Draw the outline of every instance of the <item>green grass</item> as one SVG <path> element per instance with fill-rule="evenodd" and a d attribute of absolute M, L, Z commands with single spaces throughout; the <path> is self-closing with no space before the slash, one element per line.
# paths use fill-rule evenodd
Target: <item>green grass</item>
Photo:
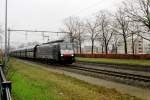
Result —
<path fill-rule="evenodd" d="M 117 59 L 103 58 L 88 58 L 76 57 L 76 61 L 80 61 L 93 62 L 99 62 L 108 63 L 121 64 L 135 65 L 141 65 L 150 66 L 150 60 L 142 60 L 128 59 Z"/>
<path fill-rule="evenodd" d="M 113 89 L 106 89 L 106 88 L 93 85 L 87 83 L 74 78 L 69 77 L 62 74 L 55 73 L 50 71 L 51 70 L 47 70 L 48 68 L 43 67 L 40 65 L 31 64 L 23 63 L 22 61 L 14 59 L 11 59 L 10 64 L 8 65 L 10 65 L 8 77 L 12 82 L 12 90 L 13 100 L 141 100 L 136 98 L 125 94 L 121 94 L 115 90 Z"/>

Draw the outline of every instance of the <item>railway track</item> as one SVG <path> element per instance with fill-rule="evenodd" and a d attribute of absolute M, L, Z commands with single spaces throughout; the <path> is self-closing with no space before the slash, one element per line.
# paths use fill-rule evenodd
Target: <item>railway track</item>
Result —
<path fill-rule="evenodd" d="M 105 74 L 111 76 L 120 77 L 128 79 L 137 80 L 138 81 L 149 82 L 150 84 L 150 76 L 146 76 L 140 75 L 132 74 L 121 72 L 116 72 L 108 70 L 97 69 L 93 68 L 84 67 L 73 65 L 74 66 L 69 66 L 74 69 L 86 71 L 100 74 Z"/>
<path fill-rule="evenodd" d="M 150 76 L 135 74 L 137 73 L 131 73 L 121 72 L 108 70 L 95 68 L 89 67 L 81 66 L 75 64 L 71 65 L 70 65 L 66 67 L 64 66 L 65 67 L 60 67 L 64 70 L 66 70 L 76 72 L 78 73 L 79 70 L 79 73 L 89 75 L 95 77 L 102 78 L 108 80 L 114 81 L 126 84 L 140 87 L 149 88 L 150 90 Z"/>
<path fill-rule="evenodd" d="M 149 66 L 139 65 L 134 65 L 120 64 L 107 63 L 97 62 L 89 62 L 77 61 L 76 63 L 80 64 L 89 65 L 100 66 L 104 66 L 108 68 L 114 68 L 128 70 L 134 70 L 139 71 L 150 72 L 150 67 Z"/>

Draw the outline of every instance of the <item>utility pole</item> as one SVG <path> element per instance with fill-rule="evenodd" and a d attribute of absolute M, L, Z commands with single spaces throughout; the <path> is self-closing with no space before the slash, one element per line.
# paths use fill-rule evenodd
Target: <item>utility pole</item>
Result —
<path fill-rule="evenodd" d="M 7 53 L 8 55 L 7 56 L 9 61 L 9 57 L 10 45 L 10 29 L 8 29 L 8 44 Z"/>
<path fill-rule="evenodd" d="M 7 0 L 6 0 L 5 4 L 6 2 L 5 7 L 5 47 L 4 60 L 4 66 L 6 66 L 7 62 L 7 55 L 8 57 L 7 50 Z"/>

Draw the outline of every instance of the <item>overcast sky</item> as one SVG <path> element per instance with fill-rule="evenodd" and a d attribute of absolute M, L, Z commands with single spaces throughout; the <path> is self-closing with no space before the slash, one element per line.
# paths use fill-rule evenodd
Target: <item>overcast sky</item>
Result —
<path fill-rule="evenodd" d="M 61 26 L 64 19 L 70 16 L 78 16 L 82 18 L 87 18 L 91 16 L 92 16 L 92 14 L 102 9 L 106 9 L 112 11 L 116 9 L 121 3 L 124 0 L 8 0 L 8 26 L 13 29 L 30 29 L 43 30 L 58 31 Z M 24 33 L 20 33 L 13 33 L 13 35 L 11 35 L 11 41 L 15 42 L 28 41 L 42 40 L 41 34 L 32 34 L 31 36 L 31 32 L 28 37 L 31 37 L 26 40 L 25 37 Z M 4 8 L 5 0 L 1 0 L 0 3 L 0 24 L 3 25 L 4 25 Z"/>

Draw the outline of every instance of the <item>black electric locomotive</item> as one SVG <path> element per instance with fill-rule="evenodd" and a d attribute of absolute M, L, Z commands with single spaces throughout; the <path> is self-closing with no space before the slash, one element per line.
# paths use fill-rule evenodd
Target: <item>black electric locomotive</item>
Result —
<path fill-rule="evenodd" d="M 69 42 L 65 42 L 64 40 L 56 40 L 58 41 L 54 41 L 46 43 L 43 44 L 30 47 L 16 50 L 11 52 L 10 54 L 15 57 L 23 58 L 32 59 L 38 59 L 50 61 L 54 61 L 56 62 L 69 64 L 73 63 L 75 61 L 75 57 L 73 48 L 73 44 Z"/>

